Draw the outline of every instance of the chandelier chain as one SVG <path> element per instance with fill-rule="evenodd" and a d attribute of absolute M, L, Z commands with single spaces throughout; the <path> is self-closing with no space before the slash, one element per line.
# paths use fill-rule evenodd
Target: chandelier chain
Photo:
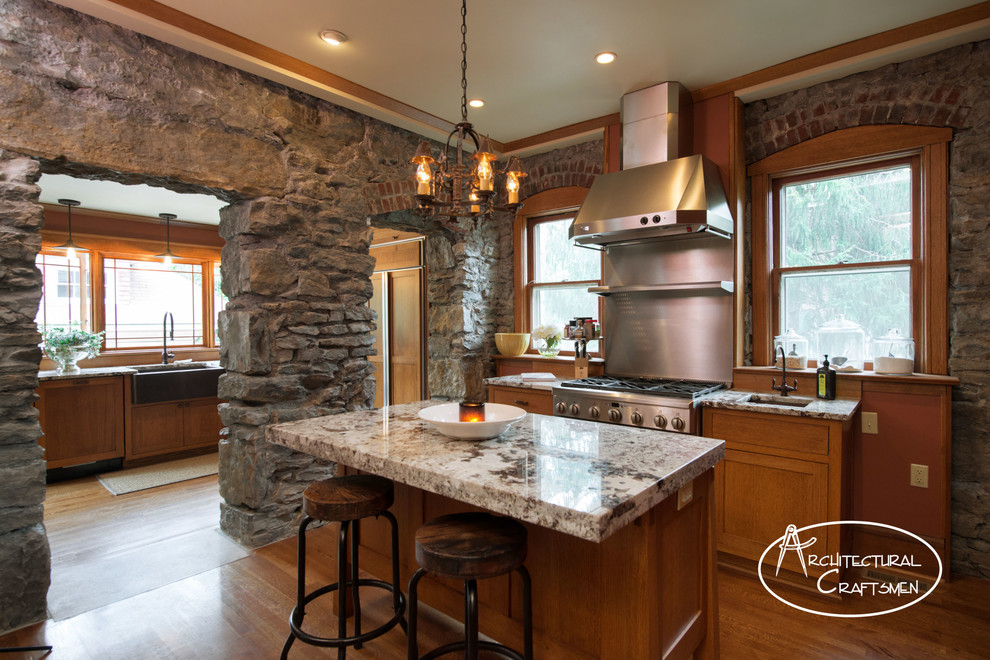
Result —
<path fill-rule="evenodd" d="M 467 54 L 466 37 L 466 0 L 462 0 L 461 16 L 462 18 L 461 33 L 462 37 L 461 50 L 462 57 L 461 68 L 461 86 L 462 90 L 461 107 L 461 116 L 462 122 L 467 122 L 467 90 L 466 71 L 467 67 L 466 58 Z"/>

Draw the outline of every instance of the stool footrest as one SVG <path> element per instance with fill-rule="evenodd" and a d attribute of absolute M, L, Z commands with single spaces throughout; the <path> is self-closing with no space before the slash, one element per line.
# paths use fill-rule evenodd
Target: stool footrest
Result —
<path fill-rule="evenodd" d="M 338 648 L 362 643 L 383 635 L 404 620 L 404 616 L 406 604 L 405 596 L 399 591 L 399 608 L 391 619 L 373 630 L 357 635 L 346 637 L 325 638 L 309 634 L 301 629 L 299 624 L 295 623 L 298 606 L 291 611 L 289 622 L 292 632 L 297 638 L 309 644 L 317 646 Z M 335 591 L 339 588 L 339 583 L 333 583 L 307 594 L 303 602 L 303 606 L 327 593 Z M 374 587 L 393 592 L 393 587 L 390 583 L 380 580 L 367 578 L 363 578 L 358 581 L 358 587 Z M 353 589 L 353 585 L 349 580 L 345 585 Z"/>

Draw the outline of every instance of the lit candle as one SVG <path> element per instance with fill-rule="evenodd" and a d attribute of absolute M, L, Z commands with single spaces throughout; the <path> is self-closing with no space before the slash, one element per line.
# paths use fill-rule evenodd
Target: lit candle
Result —
<path fill-rule="evenodd" d="M 484 402 L 463 402 L 459 404 L 459 422 L 478 422 L 485 421 L 485 406 Z"/>

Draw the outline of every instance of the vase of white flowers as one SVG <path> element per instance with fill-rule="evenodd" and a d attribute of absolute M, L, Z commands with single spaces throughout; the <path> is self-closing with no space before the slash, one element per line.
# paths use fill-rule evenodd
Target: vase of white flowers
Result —
<path fill-rule="evenodd" d="M 103 332 L 93 333 L 75 328 L 67 328 L 53 327 L 45 330 L 42 334 L 42 347 L 47 356 L 57 364 L 57 372 L 60 374 L 78 372 L 79 368 L 76 363 L 81 359 L 94 357 L 99 354 Z"/>
<path fill-rule="evenodd" d="M 560 343 L 562 339 L 562 332 L 555 326 L 547 324 L 537 328 L 532 332 L 532 336 L 536 343 L 536 347 L 540 355 L 544 357 L 556 357 L 561 349 Z"/>

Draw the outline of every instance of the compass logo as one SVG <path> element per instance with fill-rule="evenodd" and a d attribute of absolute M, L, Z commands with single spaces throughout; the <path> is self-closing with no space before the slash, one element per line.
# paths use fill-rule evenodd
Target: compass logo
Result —
<path fill-rule="evenodd" d="M 805 577 L 808 577 L 807 573 L 807 569 L 803 553 L 804 548 L 812 545 L 817 541 L 817 537 L 813 537 L 809 540 L 803 543 L 800 540 L 796 526 L 793 524 L 788 524 L 783 540 L 779 545 L 780 551 L 778 558 L 775 575 L 779 574 L 780 567 L 787 552 L 792 551 L 796 552 Z"/>

